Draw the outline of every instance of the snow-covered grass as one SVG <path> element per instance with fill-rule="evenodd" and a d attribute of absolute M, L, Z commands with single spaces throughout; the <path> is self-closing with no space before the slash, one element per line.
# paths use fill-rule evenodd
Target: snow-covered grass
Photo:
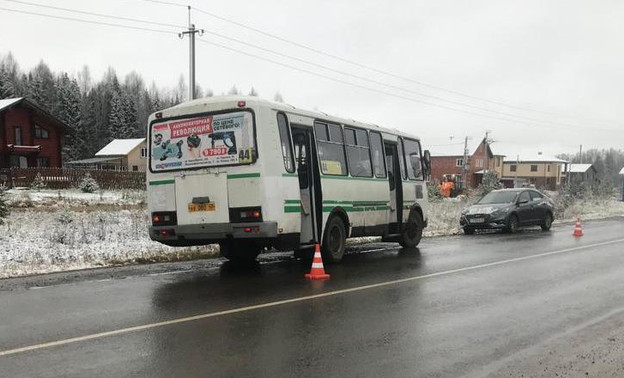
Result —
<path fill-rule="evenodd" d="M 149 219 L 145 205 L 145 191 L 104 191 L 97 193 L 83 193 L 77 190 L 10 190 L 7 197 L 13 211 L 0 227 L 0 278 L 30 274 L 124 264 L 184 260 L 218 256 L 218 248 L 214 246 L 179 248 L 168 247 L 150 240 L 147 230 Z M 555 197 L 558 207 L 557 222 L 572 221 L 578 216 L 585 220 L 619 216 L 624 216 L 624 203 L 615 199 L 592 198 L 567 204 Z M 425 237 L 459 234 L 459 220 L 462 209 L 472 200 L 464 198 L 438 201 L 430 203 L 429 226 L 425 231 Z M 360 238 L 348 241 L 350 245 L 379 240 L 374 238 Z"/>
<path fill-rule="evenodd" d="M 46 207 L 75 206 L 101 205 L 105 204 L 122 205 L 140 205 L 146 203 L 146 192 L 141 190 L 100 191 L 93 193 L 84 193 L 78 189 L 60 190 L 55 190 L 45 189 L 39 190 L 17 189 L 12 189 L 7 191 L 7 200 L 10 206 L 15 207 Z"/>

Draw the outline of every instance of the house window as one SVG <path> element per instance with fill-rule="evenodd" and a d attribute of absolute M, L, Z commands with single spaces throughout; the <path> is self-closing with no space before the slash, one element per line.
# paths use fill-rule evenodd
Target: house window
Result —
<path fill-rule="evenodd" d="M 49 137 L 49 131 L 43 128 L 38 125 L 35 125 L 35 138 L 42 139 L 48 139 Z"/>
<path fill-rule="evenodd" d="M 513 164 L 511 165 L 510 166 L 510 172 L 516 172 L 517 170 L 517 165 Z"/>
<path fill-rule="evenodd" d="M 456 167 L 463 167 L 464 160 L 462 159 L 456 159 Z"/>
<path fill-rule="evenodd" d="M 538 165 L 531 165 L 530 170 L 532 172 L 537 172 L 538 170 Z"/>
<path fill-rule="evenodd" d="M 145 147 L 143 148 L 141 148 L 141 158 L 147 158 L 147 148 Z"/>
<path fill-rule="evenodd" d="M 497 159 L 496 157 L 496 166 L 498 167 L 502 166 L 501 165 L 502 158 L 498 157 Z"/>
<path fill-rule="evenodd" d="M 47 157 L 37 157 L 37 167 L 49 167 L 49 158 Z"/>
<path fill-rule="evenodd" d="M 476 159 L 475 167 L 476 166 L 478 168 L 483 168 L 483 163 L 484 163 L 483 159 Z"/>
<path fill-rule="evenodd" d="M 10 156 L 10 163 L 11 167 L 22 168 L 28 168 L 28 161 L 26 157 L 24 156 L 17 156 L 14 155 Z"/>
<path fill-rule="evenodd" d="M 547 172 L 551 172 L 551 166 L 549 165 L 547 165 Z"/>
<path fill-rule="evenodd" d="M 14 139 L 15 145 L 22 145 L 22 138 L 21 127 L 17 126 L 15 128 L 15 137 Z"/>
<path fill-rule="evenodd" d="M 136 172 L 137 170 L 138 172 L 138 166 L 137 165 L 133 165 L 132 168 L 132 170 Z"/>

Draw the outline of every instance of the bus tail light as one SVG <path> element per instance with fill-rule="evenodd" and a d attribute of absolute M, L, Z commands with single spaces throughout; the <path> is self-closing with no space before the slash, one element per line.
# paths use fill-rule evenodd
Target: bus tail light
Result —
<path fill-rule="evenodd" d="M 244 108 L 246 105 L 246 101 L 238 101 L 237 106 L 240 108 Z"/>
<path fill-rule="evenodd" d="M 152 215 L 152 226 L 166 226 L 177 225 L 177 219 L 176 212 L 153 212 Z"/>
<path fill-rule="evenodd" d="M 230 208 L 230 221 L 233 223 L 256 222 L 262 222 L 262 212 L 261 207 L 248 207 L 244 208 Z"/>

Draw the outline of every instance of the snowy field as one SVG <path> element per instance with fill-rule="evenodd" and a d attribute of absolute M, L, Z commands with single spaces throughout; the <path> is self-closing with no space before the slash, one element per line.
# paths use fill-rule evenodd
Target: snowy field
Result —
<path fill-rule="evenodd" d="M 218 256 L 218 249 L 214 246 L 179 248 L 171 248 L 150 240 L 147 231 L 149 219 L 145 205 L 145 191 L 108 191 L 90 194 L 71 190 L 56 191 L 44 190 L 38 192 L 27 190 L 12 190 L 6 195 L 11 207 L 11 214 L 0 228 L 0 278 L 57 271 L 136 263 L 175 261 Z M 423 234 L 427 237 L 457 234 L 461 232 L 458 221 L 461 210 L 467 205 L 467 201 L 446 200 L 430 203 L 430 224 Z M 572 204 L 559 213 L 556 222 L 573 221 L 578 215 L 584 220 L 624 216 L 624 203 L 615 200 L 591 199 Z M 353 240 L 348 244 L 358 244 L 362 240 Z"/>

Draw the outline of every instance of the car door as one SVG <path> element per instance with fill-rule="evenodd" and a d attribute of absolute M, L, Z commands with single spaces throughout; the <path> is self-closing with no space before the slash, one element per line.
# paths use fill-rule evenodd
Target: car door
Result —
<path fill-rule="evenodd" d="M 522 191 L 518 197 L 517 203 L 517 207 L 516 211 L 520 225 L 524 225 L 529 224 L 533 221 L 534 217 L 531 203 L 530 195 L 528 191 Z"/>
<path fill-rule="evenodd" d="M 542 194 L 533 190 L 529 192 L 531 199 L 530 205 L 531 203 L 533 210 L 533 221 L 537 223 L 541 222 L 545 218 L 548 207 Z"/>

